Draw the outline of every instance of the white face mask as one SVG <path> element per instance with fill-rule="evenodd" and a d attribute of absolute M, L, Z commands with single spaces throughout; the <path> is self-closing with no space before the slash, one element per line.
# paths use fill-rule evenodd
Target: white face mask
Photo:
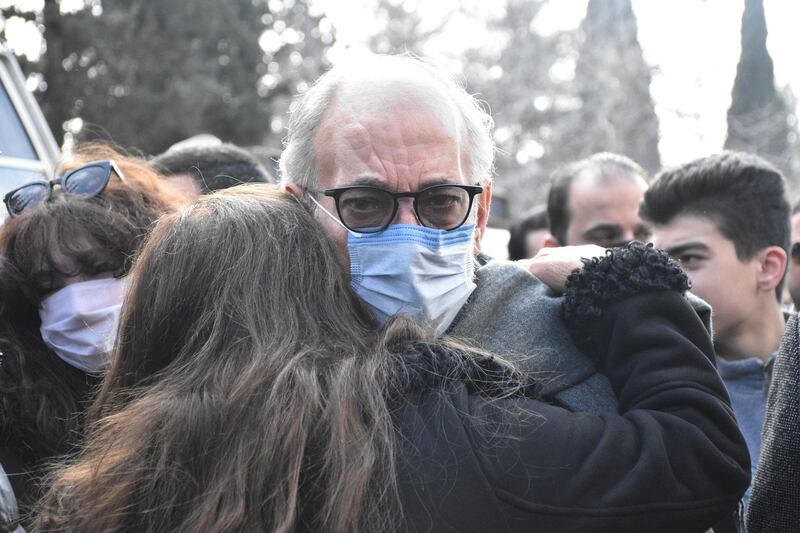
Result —
<path fill-rule="evenodd" d="M 440 230 L 417 225 L 392 225 L 382 232 L 356 238 L 351 235 L 347 240 L 350 257 L 352 286 L 360 298 L 372 308 L 379 322 L 383 323 L 395 314 L 404 314 L 416 317 L 430 325 L 438 336 L 443 334 L 474 290 L 472 249 L 475 224 L 470 224 L 451 231 Z"/>
<path fill-rule="evenodd" d="M 43 341 L 65 362 L 87 373 L 100 373 L 107 366 L 115 338 L 116 329 L 127 284 L 127 279 L 106 278 L 70 284 L 57 291 L 42 301 L 40 310 L 41 326 L 40 330 Z"/>
<path fill-rule="evenodd" d="M 396 224 L 378 233 L 364 234 L 348 231 L 348 249 L 350 258 L 351 284 L 358 296 L 371 307 L 379 323 L 384 324 L 392 315 L 401 314 L 415 317 L 427 324 L 439 335 L 444 333 L 476 287 L 474 279 L 473 243 L 475 224 L 467 224 L 450 231 L 416 225 Z M 340 224 L 338 220 L 311 197 L 324 212 Z"/>

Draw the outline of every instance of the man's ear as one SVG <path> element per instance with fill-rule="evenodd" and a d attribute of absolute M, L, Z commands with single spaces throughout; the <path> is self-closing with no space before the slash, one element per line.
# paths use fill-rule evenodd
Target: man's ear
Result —
<path fill-rule="evenodd" d="M 546 247 L 560 247 L 561 245 L 556 237 L 550 233 L 549 232 L 545 238 L 544 238 L 543 242 L 543 246 Z"/>
<path fill-rule="evenodd" d="M 305 196 L 303 189 L 298 185 L 294 183 L 285 181 L 280 183 L 280 187 L 282 192 L 286 192 L 294 196 L 301 201 L 304 200 Z"/>
<path fill-rule="evenodd" d="M 759 290 L 771 292 L 779 285 L 783 278 L 786 270 L 788 259 L 786 251 L 782 248 L 778 246 L 770 246 L 759 252 L 760 261 L 757 284 Z"/>
<path fill-rule="evenodd" d="M 481 242 L 489 219 L 492 191 L 492 183 L 490 182 L 483 185 L 483 192 L 476 197 L 478 207 L 474 245 L 474 252 L 476 256 L 481 251 Z"/>

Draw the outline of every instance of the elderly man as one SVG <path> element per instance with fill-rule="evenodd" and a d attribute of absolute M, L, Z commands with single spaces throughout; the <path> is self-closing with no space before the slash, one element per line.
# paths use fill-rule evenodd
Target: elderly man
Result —
<path fill-rule="evenodd" d="M 539 373 L 542 396 L 556 405 L 579 412 L 617 413 L 617 400 L 607 378 L 598 372 L 591 360 L 575 346 L 559 314 L 563 299 L 518 264 L 490 262 L 480 253 L 492 192 L 491 172 L 494 147 L 490 137 L 491 119 L 463 89 L 426 63 L 405 57 L 367 56 L 355 62 L 338 64 L 295 102 L 289 124 L 287 144 L 280 161 L 283 188 L 316 208 L 317 217 L 337 247 L 342 264 L 350 270 L 354 290 L 382 323 L 397 313 L 412 315 L 434 332 L 464 339 L 489 351 L 515 358 L 521 368 Z M 443 503 L 454 499 L 450 475 L 459 472 L 457 463 L 446 471 L 441 463 L 442 476 L 434 480 L 408 481 L 415 473 L 404 472 L 400 483 L 426 484 L 425 495 L 403 502 L 409 515 L 425 517 L 423 530 L 463 530 L 487 520 L 486 508 L 474 505 L 475 513 L 456 512 Z M 582 502 L 565 493 L 554 496 L 542 517 L 592 507 L 593 518 L 586 518 L 587 531 L 614 529 L 604 516 L 617 511 L 594 508 L 595 500 Z M 645 494 L 639 486 L 632 491 L 647 505 L 665 498 L 683 500 L 694 508 L 704 496 L 688 491 L 669 476 L 652 482 L 656 492 Z M 546 476 L 546 472 L 525 474 L 529 465 L 520 464 L 505 473 L 485 472 L 486 480 L 476 483 L 496 500 L 505 489 L 491 485 L 509 476 Z M 622 487 L 604 477 L 605 496 L 621 495 Z M 446 457 L 457 457 L 456 448 L 445 452 Z M 589 424 L 601 418 L 583 414 Z M 555 284 L 565 276 L 556 269 Z M 448 460 L 434 454 L 427 461 Z M 520 510 L 519 501 L 505 508 Z M 632 503 L 628 496 L 619 505 L 628 506 Z M 665 471 L 673 471 L 665 458 Z M 463 497 L 477 498 L 481 492 Z M 498 521 L 493 529 L 504 529 Z"/>
<path fill-rule="evenodd" d="M 493 122 L 472 97 L 451 80 L 423 62 L 403 57 L 369 56 L 354 64 L 339 65 L 325 75 L 295 103 L 289 125 L 287 144 L 280 161 L 283 186 L 294 195 L 318 205 L 318 217 L 338 248 L 342 262 L 351 271 L 354 289 L 382 321 L 397 313 L 415 314 L 435 331 L 476 341 L 485 349 L 504 354 L 517 354 L 532 371 L 551 371 L 544 393 L 569 408 L 585 411 L 615 411 L 616 399 L 605 377 L 597 373 L 592 362 L 575 347 L 558 314 L 562 299 L 516 265 L 488 263 L 480 253 L 481 239 L 486 227 L 492 191 L 491 173 L 494 147 L 489 133 Z M 441 240 L 438 229 L 452 230 Z"/>
<path fill-rule="evenodd" d="M 354 289 L 381 322 L 398 313 L 414 315 L 436 332 L 475 341 L 485 350 L 517 356 L 527 370 L 550 372 L 542 393 L 573 410 L 600 412 L 616 411 L 616 399 L 606 378 L 597 372 L 591 361 L 574 345 L 558 313 L 563 299 L 542 282 L 514 264 L 492 263 L 480 253 L 482 236 L 487 224 L 492 191 L 491 174 L 494 148 L 490 133 L 493 121 L 472 96 L 445 75 L 421 61 L 405 57 L 369 55 L 334 67 L 293 104 L 287 143 L 280 160 L 283 187 L 292 194 L 316 205 L 319 219 L 339 250 L 341 261 L 351 272 Z M 568 260 L 564 271 L 530 269 L 556 286 L 575 265 Z M 579 249 L 581 254 L 603 252 L 599 247 L 594 250 Z M 705 320 L 709 309 L 701 308 Z"/>

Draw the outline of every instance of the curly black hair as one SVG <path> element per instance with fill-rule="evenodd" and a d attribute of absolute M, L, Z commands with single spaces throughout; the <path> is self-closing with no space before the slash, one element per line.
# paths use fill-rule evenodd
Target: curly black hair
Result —
<path fill-rule="evenodd" d="M 566 321 L 577 344 L 581 347 L 585 342 L 590 325 L 601 317 L 604 309 L 610 305 L 635 295 L 651 291 L 677 291 L 683 293 L 690 288 L 690 281 L 678 263 L 670 258 L 665 252 L 654 248 L 652 244 L 645 244 L 639 241 L 634 241 L 624 246 L 607 250 L 605 255 L 599 258 L 583 259 L 584 267 L 575 270 L 568 276 L 562 309 L 562 315 Z"/>

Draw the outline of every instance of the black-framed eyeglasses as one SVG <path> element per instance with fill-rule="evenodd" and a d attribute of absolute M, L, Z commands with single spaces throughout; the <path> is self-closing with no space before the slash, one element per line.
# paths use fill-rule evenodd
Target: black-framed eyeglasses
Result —
<path fill-rule="evenodd" d="M 112 171 L 124 182 L 125 177 L 114 161 L 110 160 L 91 162 L 72 170 L 61 177 L 48 181 L 44 180 L 29 182 L 7 193 L 3 199 L 10 217 L 14 217 L 31 207 L 46 202 L 51 196 L 55 186 L 60 186 L 63 192 L 83 197 L 92 197 L 101 193 L 107 185 Z"/>
<path fill-rule="evenodd" d="M 373 186 L 349 186 L 321 191 L 324 195 L 334 198 L 339 219 L 347 229 L 360 233 L 377 233 L 387 228 L 395 218 L 400 198 L 412 198 L 414 212 L 419 223 L 427 227 L 446 230 L 453 230 L 463 225 L 470 213 L 475 196 L 483 192 L 483 187 L 474 185 L 442 184 L 428 187 L 416 192 L 392 192 Z"/>

